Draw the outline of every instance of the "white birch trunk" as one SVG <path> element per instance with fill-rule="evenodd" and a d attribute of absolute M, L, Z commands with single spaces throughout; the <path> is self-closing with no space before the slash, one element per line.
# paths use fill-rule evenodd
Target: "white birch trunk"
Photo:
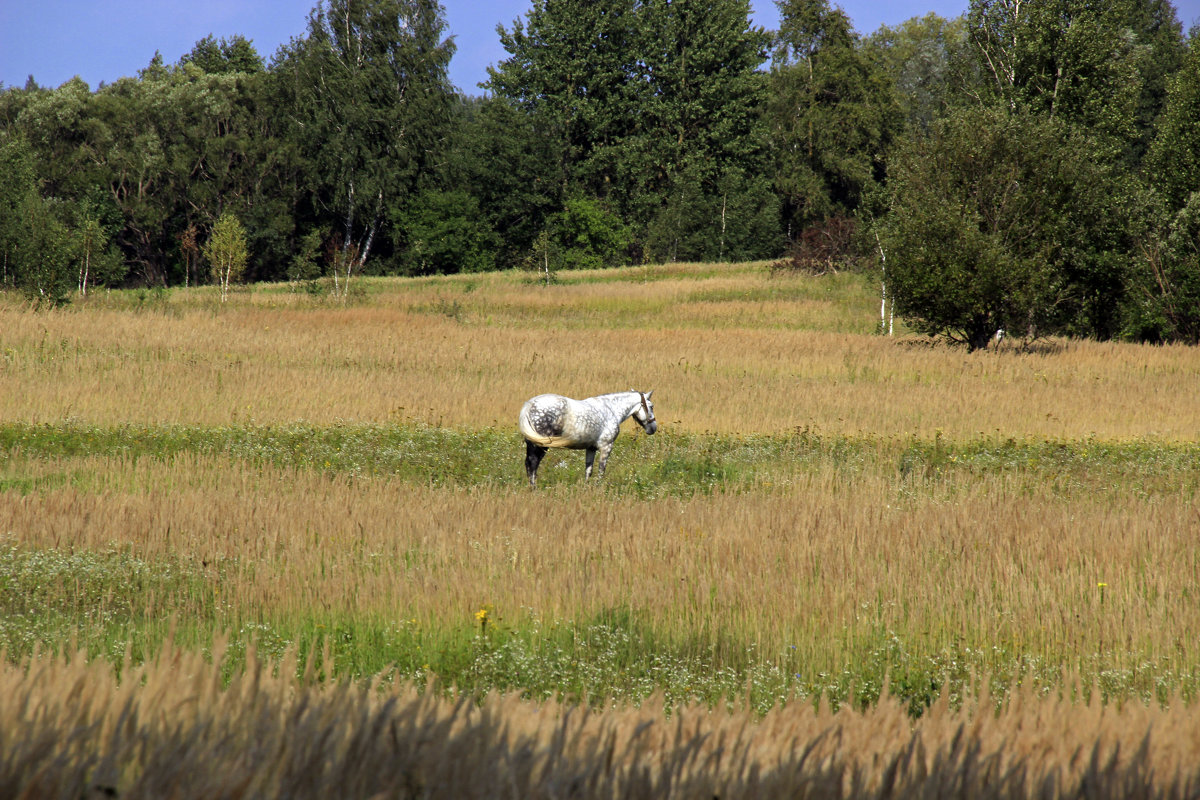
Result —
<path fill-rule="evenodd" d="M 888 336 L 893 335 L 894 312 L 894 299 L 892 300 L 891 313 L 888 313 L 888 296 L 886 282 L 886 255 L 883 249 L 877 233 L 876 234 L 877 246 L 879 250 L 881 257 L 882 278 L 881 285 L 881 316 L 880 329 L 882 333 L 885 329 Z"/>

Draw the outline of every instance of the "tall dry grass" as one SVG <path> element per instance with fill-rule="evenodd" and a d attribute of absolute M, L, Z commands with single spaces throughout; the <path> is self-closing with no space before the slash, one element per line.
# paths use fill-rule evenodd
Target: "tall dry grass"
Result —
<path fill-rule="evenodd" d="M 296 295 L 257 292 L 219 309 L 182 292 L 155 310 L 138 312 L 96 304 L 50 313 L 32 314 L 11 304 L 0 306 L 0 421 L 46 422 L 72 418 L 96 424 L 141 423 L 203 424 L 418 420 L 437 425 L 508 428 L 525 398 L 546 390 L 582 396 L 632 387 L 657 389 L 664 431 L 759 433 L 807 427 L 831 433 L 931 437 L 938 431 L 955 440 L 978 436 L 1125 439 L 1141 437 L 1193 441 L 1200 430 L 1200 396 L 1194 390 L 1200 364 L 1195 348 L 1064 341 L 1031 353 L 1015 348 L 973 355 L 904 337 L 866 336 L 878 307 L 869 286 L 853 276 L 770 278 L 763 270 L 731 269 L 729 274 L 708 270 L 693 276 L 685 270 L 643 282 L 591 282 L 542 287 L 508 276 L 379 283 L 359 305 L 331 307 Z"/>
<path fill-rule="evenodd" d="M 160 618 L 205 619 L 217 630 L 264 622 L 359 620 L 380 628 L 473 630 L 477 610 L 490 605 L 495 625 L 535 631 L 627 609 L 658 641 L 719 664 L 767 659 L 802 673 L 800 685 L 823 691 L 821 672 L 835 676 L 886 643 L 919 654 L 973 654 L 973 663 L 943 667 L 1011 670 L 1019 662 L 1042 679 L 1057 680 L 1062 667 L 1115 674 L 1113 691 L 1152 695 L 1193 674 L 1200 659 L 1200 609 L 1193 594 L 1200 580 L 1194 501 L 1187 495 L 1047 494 L 1013 476 L 950 476 L 929 493 L 917 494 L 888 471 L 796 473 L 787 484 L 747 495 L 721 494 L 646 502 L 573 487 L 538 494 L 522 488 L 440 489 L 394 480 L 250 466 L 183 454 L 172 461 L 87 458 L 32 461 L 24 473 L 81 476 L 23 494 L 0 492 L 0 531 L 7 546 L 33 551 L 128 551 L 149 562 L 183 564 L 200 582 L 182 597 L 115 598 Z M 71 575 L 48 596 L 72 598 Z"/>
<path fill-rule="evenodd" d="M 1200 787 L 1200 717 L 1189 709 L 1089 704 L 1019 690 L 997 715 L 985 694 L 978 703 L 953 711 L 944 697 L 913 725 L 900 705 L 886 697 L 865 712 L 798 703 L 775 709 L 761 719 L 741 708 L 681 707 L 668 720 L 660 704 L 595 713 L 551 703 L 537 705 L 509 696 L 492 695 L 480 704 L 418 692 L 410 683 L 393 687 L 315 684 L 312 668 L 297 679 L 295 656 L 276 671 L 253 658 L 225 684 L 219 669 L 196 653 L 167 645 L 150 664 L 125 663 L 119 682 L 107 665 L 42 656 L 0 667 L 0 795 L 13 798 L 410 797 L 487 798 L 630 797 L 943 797 L 947 798 L 1060 797 L 1130 798 L 1194 796 Z"/>

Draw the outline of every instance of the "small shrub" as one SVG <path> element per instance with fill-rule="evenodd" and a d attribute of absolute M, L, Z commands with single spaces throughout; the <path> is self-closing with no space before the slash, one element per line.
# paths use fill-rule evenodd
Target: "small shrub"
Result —
<path fill-rule="evenodd" d="M 772 264 L 770 268 L 772 272 L 802 272 L 815 275 L 821 275 L 837 271 L 853 259 L 855 255 L 853 243 L 856 229 L 855 221 L 847 217 L 832 217 L 805 230 L 789 246 L 783 259 Z"/>

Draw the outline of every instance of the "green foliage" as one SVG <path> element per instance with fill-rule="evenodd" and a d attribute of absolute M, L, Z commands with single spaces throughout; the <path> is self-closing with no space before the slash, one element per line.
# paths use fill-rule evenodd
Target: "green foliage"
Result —
<path fill-rule="evenodd" d="M 320 261 L 322 245 L 326 234 L 318 229 L 310 231 L 301 238 L 301 242 L 288 270 L 288 278 L 292 281 L 303 281 L 313 283 L 321 276 L 322 270 Z"/>
<path fill-rule="evenodd" d="M 648 225 L 645 234 L 645 261 L 749 261 L 768 257 L 777 253 L 783 238 L 779 231 L 780 201 L 766 178 L 749 175 L 737 168 L 731 168 L 718 177 L 715 186 L 706 180 L 702 169 L 689 167 L 675 176 L 667 189 L 665 202 Z"/>
<path fill-rule="evenodd" d="M 0 270 L 0 286 L 14 286 L 16 282 L 15 264 L 9 266 L 22 233 L 18 210 L 31 194 L 36 191 L 36 176 L 31 148 L 26 137 L 8 131 L 0 133 Z"/>
<path fill-rule="evenodd" d="M 250 41 L 241 36 L 234 36 L 228 40 L 223 38 L 219 42 L 210 34 L 195 44 L 192 50 L 180 58 L 180 65 L 191 64 L 208 73 L 255 73 L 263 71 L 264 63 Z"/>
<path fill-rule="evenodd" d="M 497 233 L 495 265 L 502 268 L 520 266 L 546 225 L 549 217 L 561 208 L 561 184 L 557 179 L 558 154 L 555 143 L 548 138 L 540 120 L 518 108 L 508 99 L 492 97 L 465 99 L 455 107 L 456 121 L 448 146 L 449 151 L 443 180 L 450 190 L 465 190 L 478 205 L 480 224 Z"/>
<path fill-rule="evenodd" d="M 67 226 L 59 219 L 57 204 L 43 199 L 36 191 L 29 191 L 19 203 L 8 226 L 13 233 L 10 243 L 8 268 L 12 271 L 16 285 L 32 300 L 40 305 L 60 305 L 68 301 L 74 285 L 74 273 L 75 243 Z"/>
<path fill-rule="evenodd" d="M 927 133 L 936 120 L 944 116 L 950 107 L 961 104 L 966 99 L 960 88 L 979 82 L 972 71 L 974 57 L 967 39 L 966 20 L 961 17 L 948 20 L 932 12 L 923 17 L 915 17 L 895 27 L 883 26 L 864 41 L 865 55 L 877 63 L 892 82 L 892 96 L 904 118 L 904 126 L 907 130 Z"/>
<path fill-rule="evenodd" d="M 1142 248 L 1141 271 L 1136 277 L 1126 322 L 1126 331 L 1130 338 L 1157 342 L 1172 341 L 1200 344 L 1200 191 L 1195 191 L 1166 229 L 1148 234 Z"/>
<path fill-rule="evenodd" d="M 567 200 L 564 210 L 550 219 L 550 234 L 556 245 L 559 261 L 562 266 L 573 269 L 590 269 L 617 265 L 626 260 L 626 251 L 629 245 L 629 234 L 620 218 L 595 200 L 580 197 Z"/>
<path fill-rule="evenodd" d="M 330 0 L 318 4 L 310 15 L 307 38 L 295 41 L 275 67 L 287 83 L 292 123 L 290 134 L 306 160 L 308 185 L 315 206 L 329 208 L 342 241 L 341 265 L 344 278 L 364 268 L 386 220 L 402 218 L 405 201 L 418 190 L 420 177 L 436 162 L 449 118 L 451 91 L 446 72 L 453 50 L 452 40 L 442 38 L 445 24 L 441 6 L 431 0 Z"/>
<path fill-rule="evenodd" d="M 766 35 L 749 24 L 747 2 L 736 0 L 633 3 L 629 0 L 539 2 L 509 30 L 501 29 L 501 41 L 510 56 L 490 71 L 489 88 L 525 116 L 542 137 L 551 168 L 531 179 L 543 182 L 568 216 L 578 213 L 567 207 L 569 198 L 597 198 L 624 222 L 634 249 L 688 258 L 722 258 L 722 235 L 720 214 L 710 213 L 736 194 L 740 227 L 754 230 L 771 209 L 762 194 L 761 183 L 748 176 L 763 170 L 762 137 L 759 113 L 766 85 L 756 71 L 765 53 Z M 746 236 L 731 250 L 747 247 Z"/>
<path fill-rule="evenodd" d="M 775 180 L 791 235 L 826 217 L 854 212 L 865 193 L 882 178 L 885 153 L 901 121 L 886 74 L 864 52 L 845 12 L 830 7 L 826 0 L 789 0 L 780 4 L 781 22 L 771 74 L 771 92 L 767 110 L 775 159 Z"/>
<path fill-rule="evenodd" d="M 511 30 L 499 29 L 500 41 L 509 56 L 489 71 L 488 88 L 531 115 L 555 152 L 558 163 L 546 179 L 559 186 L 560 196 L 573 192 L 602 197 L 617 178 L 615 159 L 617 145 L 635 130 L 637 113 L 646 89 L 630 79 L 638 71 L 637 60 L 641 54 L 634 0 L 564 0 L 560 2 L 534 1 L 524 20 L 515 20 Z"/>
<path fill-rule="evenodd" d="M 1200 68 L 1169 0 L 1052 0 L 1043 3 L 973 0 L 962 19 L 926 15 L 861 38 L 829 0 L 783 0 L 778 33 L 753 27 L 747 0 L 538 0 L 499 37 L 508 55 L 489 72 L 488 97 L 456 96 L 445 72 L 454 49 L 441 8 L 434 0 L 321 0 L 309 17 L 306 33 L 280 50 L 268 66 L 245 37 L 203 38 L 174 65 L 157 54 L 144 70 L 93 91 L 79 78 L 49 90 L 35 84 L 0 90 L 0 283 L 52 304 L 68 297 L 68 286 L 190 284 L 195 278 L 199 234 L 229 210 L 245 225 L 247 281 L 297 279 L 316 289 L 317 251 L 303 232 L 320 230 L 339 292 L 355 272 L 453 272 L 519 267 L 538 254 L 539 270 L 665 260 L 712 261 L 770 258 L 828 218 L 884 218 L 901 182 L 911 193 L 920 171 L 937 206 L 920 225 L 947 237 L 923 292 L 961 299 L 964 283 L 1009 296 L 1004 309 L 975 305 L 969 334 L 959 321 L 953 336 L 981 345 L 984 327 L 1104 337 L 1191 338 L 1186 326 L 1169 322 L 1165 297 L 1188 297 L 1171 231 L 1200 179 Z M 1057 142 L 1038 138 L 1033 149 L 1052 177 L 1032 177 L 1048 194 L 1018 193 L 1028 205 L 1055 210 L 1043 222 L 1027 207 L 1003 206 L 1007 218 L 1036 232 L 1013 253 L 1018 234 L 950 213 L 936 186 L 959 192 L 936 176 L 946 156 L 902 141 L 954 128 L 956 117 L 991 108 L 1058 127 Z"/>
<path fill-rule="evenodd" d="M 1106 158 L 1134 159 L 1145 147 L 1150 125 L 1160 106 L 1165 77 L 1178 66 L 1182 50 L 1181 27 L 1170 4 L 1164 0 L 1121 0 L 1099 4 L 1084 0 L 1056 0 L 1052 2 L 1016 4 L 999 0 L 972 0 L 968 17 L 969 35 L 978 55 L 980 72 L 986 77 L 980 90 L 1010 108 L 1020 108 L 1048 115 L 1088 130 L 1111 148 Z"/>
<path fill-rule="evenodd" d="M 1200 118 L 1200 37 L 1194 36 L 1191 41 L 1182 67 L 1171 80 L 1156 135 L 1147 158 L 1147 167 L 1152 183 L 1165 199 L 1169 210 L 1173 212 L 1183 208 L 1190 196 L 1200 185 Z"/>
<path fill-rule="evenodd" d="M 74 249 L 78 255 L 79 265 L 79 278 L 78 287 L 81 294 L 86 296 L 89 286 L 97 283 L 104 285 L 117 282 L 124 276 L 125 268 L 118 253 L 110 246 L 106 232 L 95 217 L 86 217 L 76 231 Z"/>

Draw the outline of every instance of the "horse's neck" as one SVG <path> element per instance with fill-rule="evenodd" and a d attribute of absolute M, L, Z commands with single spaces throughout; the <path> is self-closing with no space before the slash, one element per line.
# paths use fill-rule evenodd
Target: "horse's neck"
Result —
<path fill-rule="evenodd" d="M 622 392 L 609 395 L 611 402 L 608 403 L 609 408 L 618 416 L 620 422 L 623 422 L 635 413 L 641 404 L 641 396 L 636 392 Z"/>

